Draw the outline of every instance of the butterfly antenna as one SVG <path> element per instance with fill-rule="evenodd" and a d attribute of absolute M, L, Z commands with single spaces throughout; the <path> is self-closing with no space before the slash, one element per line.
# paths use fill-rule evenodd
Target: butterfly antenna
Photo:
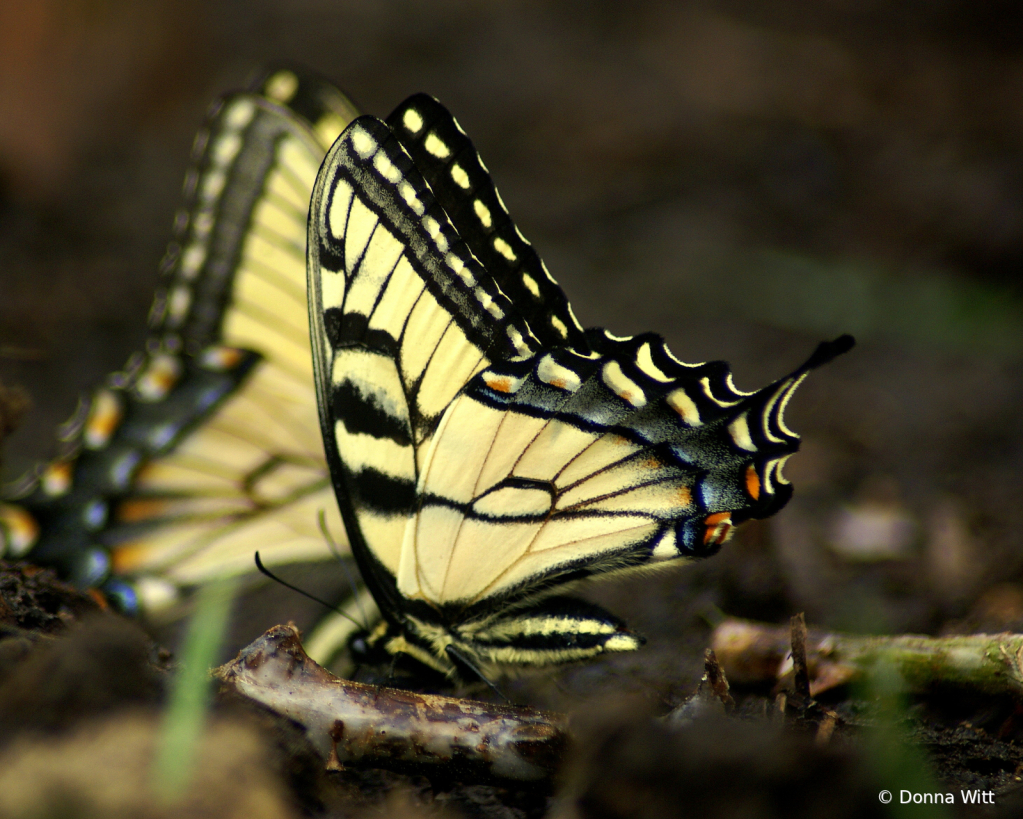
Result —
<path fill-rule="evenodd" d="M 451 645 L 449 645 L 445 648 L 445 652 L 456 667 L 460 666 L 471 671 L 477 677 L 481 680 L 496 694 L 508 704 L 512 704 L 510 699 L 490 680 L 486 677 L 480 669 L 467 657 Z"/>
<path fill-rule="evenodd" d="M 347 619 L 359 628 L 365 628 L 360 623 L 339 608 L 288 582 L 279 577 L 266 568 L 262 562 L 258 551 L 256 551 L 254 557 L 256 566 L 260 573 L 289 589 L 317 603 Z"/>
<path fill-rule="evenodd" d="M 351 572 L 349 561 L 344 558 L 326 525 L 324 508 L 319 508 L 317 518 L 318 526 L 326 541 L 330 550 L 340 565 L 349 583 L 350 589 L 358 607 L 360 616 L 363 621 L 362 628 L 368 632 L 369 628 L 368 619 L 364 610 L 358 584 Z"/>

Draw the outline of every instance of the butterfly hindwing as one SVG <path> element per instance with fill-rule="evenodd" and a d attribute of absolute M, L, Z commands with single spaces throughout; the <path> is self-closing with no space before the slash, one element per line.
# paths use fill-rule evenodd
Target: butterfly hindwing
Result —
<path fill-rule="evenodd" d="M 114 373 L 81 404 L 73 417 L 59 429 L 60 454 L 51 462 L 40 466 L 4 490 L 7 498 L 16 503 L 0 504 L 0 518 L 17 523 L 29 535 L 21 541 L 9 540 L 6 554 L 52 567 L 84 588 L 103 582 L 111 571 L 110 538 L 130 536 L 135 522 L 130 515 L 121 518 L 114 510 L 119 500 L 130 495 L 143 465 L 178 446 L 243 383 L 259 360 L 257 355 L 244 351 L 212 348 L 202 357 L 179 357 L 163 354 L 133 356 L 124 371 Z M 115 582 L 112 591 L 131 600 L 134 591 Z"/>
<path fill-rule="evenodd" d="M 424 597 L 441 606 L 459 605 L 467 612 L 512 605 L 541 589 L 586 576 L 705 556 L 719 549 L 735 523 L 770 514 L 786 502 L 791 491 L 781 472 L 782 463 L 798 445 L 798 437 L 785 427 L 781 411 L 809 368 L 836 352 L 829 346 L 793 374 L 753 394 L 736 392 L 722 362 L 688 366 L 675 361 L 659 337 L 649 334 L 622 341 L 593 335 L 592 345 L 598 354 L 589 359 L 564 349 L 545 350 L 525 360 L 496 363 L 472 379 L 450 407 L 433 448 L 421 492 L 418 525 L 404 545 L 416 559 L 403 562 L 398 587 L 409 597 Z"/>

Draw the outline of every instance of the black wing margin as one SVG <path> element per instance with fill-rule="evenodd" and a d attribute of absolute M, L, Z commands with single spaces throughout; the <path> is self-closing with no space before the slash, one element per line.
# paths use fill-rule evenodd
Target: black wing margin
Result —
<path fill-rule="evenodd" d="M 474 255 L 492 275 L 501 289 L 523 314 L 536 338 L 546 347 L 565 345 L 582 354 L 590 353 L 589 344 L 565 294 L 539 256 L 514 223 L 474 145 L 456 120 L 442 104 L 427 94 L 417 94 L 407 99 L 388 116 L 387 122 L 430 186 L 435 196 Z"/>

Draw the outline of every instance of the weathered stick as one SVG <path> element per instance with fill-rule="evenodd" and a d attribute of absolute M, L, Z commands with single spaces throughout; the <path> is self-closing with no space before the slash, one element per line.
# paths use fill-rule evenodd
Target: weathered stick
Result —
<path fill-rule="evenodd" d="M 303 650 L 298 630 L 291 624 L 275 626 L 240 652 L 234 660 L 214 670 L 213 675 L 225 685 L 304 726 L 313 745 L 327 758 L 327 768 L 340 769 L 345 762 L 398 766 L 447 767 L 453 775 L 534 782 L 550 777 L 559 761 L 568 735 L 565 716 L 523 708 L 418 693 L 357 683 L 336 677 L 311 660 Z"/>
<path fill-rule="evenodd" d="M 811 695 L 816 696 L 829 689 L 861 677 L 880 662 L 890 663 L 900 672 L 906 684 L 913 690 L 925 690 L 939 684 L 967 686 L 992 694 L 1023 695 L 1023 634 L 1002 633 L 939 637 L 908 635 L 886 636 L 861 636 L 810 630 L 805 641 Z M 775 626 L 736 619 L 727 619 L 717 626 L 711 638 L 712 647 L 732 683 L 760 683 L 777 681 L 792 671 L 789 627 Z"/>

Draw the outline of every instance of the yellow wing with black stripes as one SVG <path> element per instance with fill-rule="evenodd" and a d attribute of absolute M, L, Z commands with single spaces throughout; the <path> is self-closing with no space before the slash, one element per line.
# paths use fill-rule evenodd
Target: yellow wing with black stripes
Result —
<path fill-rule="evenodd" d="M 258 549 L 267 565 L 333 559 L 316 520 L 321 509 L 335 540 L 347 551 L 318 432 L 306 307 L 305 240 L 310 193 L 326 149 L 356 115 L 354 107 L 334 86 L 300 70 L 278 69 L 265 74 L 249 91 L 231 94 L 214 105 L 194 144 L 194 165 L 185 178 L 185 206 L 175 221 L 175 235 L 163 263 L 164 276 L 153 303 L 147 347 L 91 394 L 60 432 L 61 455 L 9 488 L 0 511 L 7 555 L 55 566 L 82 585 L 102 587 L 129 609 L 139 608 L 152 617 L 175 610 L 185 590 L 214 578 L 253 572 L 253 552 Z"/>

